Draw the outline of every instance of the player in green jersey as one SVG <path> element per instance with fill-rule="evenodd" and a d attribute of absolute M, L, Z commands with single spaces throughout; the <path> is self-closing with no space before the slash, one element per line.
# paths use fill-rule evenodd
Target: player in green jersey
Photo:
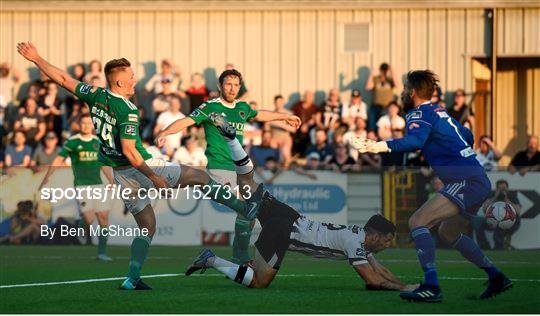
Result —
<path fill-rule="evenodd" d="M 131 245 L 131 256 L 127 277 L 120 288 L 128 290 L 144 290 L 152 289 L 141 280 L 142 266 L 147 256 L 149 247 L 156 229 L 155 214 L 148 197 L 144 198 L 139 194 L 152 188 L 165 190 L 190 185 L 199 185 L 207 187 L 206 194 L 214 200 L 231 208 L 249 219 L 255 218 L 260 201 L 256 199 L 257 195 L 245 202 L 233 196 L 219 184 L 213 180 L 203 171 L 183 165 L 153 158 L 143 147 L 139 133 L 139 110 L 129 100 L 135 93 L 136 78 L 129 61 L 124 58 L 110 60 L 105 66 L 105 74 L 109 90 L 84 84 L 73 78 L 66 72 L 52 65 L 40 56 L 32 43 L 17 43 L 17 50 L 22 56 L 33 63 L 52 80 L 88 104 L 90 112 L 100 144 L 98 158 L 105 165 L 113 167 L 114 182 L 122 187 L 122 198 L 127 208 L 133 215 L 141 231 L 148 233 L 135 237 Z"/>
<path fill-rule="evenodd" d="M 93 127 L 92 120 L 89 114 L 84 114 L 79 117 L 79 123 L 81 127 L 80 133 L 74 135 L 65 141 L 62 150 L 49 167 L 39 189 L 43 188 L 47 183 L 50 177 L 57 168 L 64 165 L 66 159 L 69 157 L 71 161 L 71 167 L 74 177 L 74 187 L 90 187 L 91 190 L 98 188 L 104 192 L 105 188 L 101 178 L 100 171 L 101 169 L 111 184 L 113 183 L 110 167 L 103 166 L 98 160 L 98 152 L 99 142 L 97 137 L 93 133 Z M 110 207 L 109 202 L 102 199 L 91 199 L 84 197 L 81 199 L 77 199 L 78 207 L 83 219 L 80 224 L 91 225 L 96 217 L 99 225 L 103 231 L 108 228 L 108 214 Z M 105 254 L 108 234 L 100 234 L 98 237 L 98 252 L 97 259 L 103 261 L 111 261 L 112 259 Z"/>
<path fill-rule="evenodd" d="M 242 74 L 233 68 L 223 71 L 219 78 L 220 97 L 204 103 L 187 117 L 176 121 L 163 130 L 156 138 L 156 144 L 159 148 L 164 144 L 166 136 L 177 133 L 195 124 L 203 126 L 207 143 L 206 154 L 208 161 L 207 169 L 209 174 L 222 183 L 227 184 L 234 188 L 237 184 L 236 169 L 227 144 L 208 116 L 212 113 L 217 113 L 225 117 L 237 131 L 237 139 L 242 143 L 244 126 L 246 122 L 253 120 L 260 122 L 266 122 L 279 120 L 284 121 L 297 129 L 301 124 L 300 118 L 294 115 L 262 110 L 258 111 L 252 109 L 247 102 L 236 99 L 242 83 Z M 233 261 L 243 263 L 249 261 L 250 257 L 248 252 L 250 239 L 254 221 L 247 220 L 241 216 L 237 216 L 235 223 L 235 234 L 233 244 Z"/>

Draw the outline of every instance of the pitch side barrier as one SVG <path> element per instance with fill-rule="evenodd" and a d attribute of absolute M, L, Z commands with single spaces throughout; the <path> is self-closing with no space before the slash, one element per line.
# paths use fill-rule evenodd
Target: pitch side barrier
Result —
<path fill-rule="evenodd" d="M 400 247 L 413 247 L 409 234 L 408 220 L 414 211 L 438 191 L 442 183 L 430 173 L 428 169 L 408 169 L 384 171 L 382 178 L 382 203 L 383 214 L 397 225 L 397 237 L 394 244 Z M 509 191 L 516 195 L 521 205 L 520 216 L 521 221 L 519 229 L 512 234 L 509 245 L 517 249 L 540 249 L 540 172 L 530 172 L 523 175 L 517 173 L 513 175 L 505 171 L 487 172 L 493 186 L 491 190 L 495 190 L 495 183 L 499 180 L 507 180 L 509 187 Z M 485 215 L 483 209 L 479 209 L 477 215 L 481 216 Z M 472 225 L 467 233 L 473 234 Z M 488 231 L 488 239 L 491 239 L 492 232 Z M 446 247 L 445 243 L 439 243 L 439 247 Z"/>
<path fill-rule="evenodd" d="M 330 171 L 309 171 L 308 175 L 291 171 L 282 172 L 268 187 L 275 196 L 307 216 L 320 221 L 363 225 L 374 213 L 382 213 L 397 224 L 398 232 L 395 245 L 402 247 L 410 246 L 409 230 L 406 222 L 414 211 L 435 192 L 435 184 L 427 169 L 387 169 L 389 170 L 342 173 Z M 175 245 L 228 244 L 232 241 L 235 214 L 227 208 L 189 192 L 183 191 L 172 198 L 155 198 L 151 200 L 157 219 L 157 231 L 152 244 Z M 60 218 L 74 220 L 79 217 L 77 197 L 67 194 L 53 203 L 42 195 L 38 188 L 44 176 L 45 170 L 37 171 L 25 168 L 11 168 L 0 177 L 0 224 L 0 236 L 10 227 L 5 224 L 17 209 L 18 202 L 28 200 L 32 201 L 36 213 L 52 225 Z M 507 179 L 511 191 L 515 191 L 522 206 L 521 215 L 521 227 L 512 237 L 511 246 L 520 249 L 540 248 L 540 188 L 540 172 L 528 173 L 523 176 L 500 171 L 488 173 L 493 185 L 499 179 Z M 124 229 L 136 227 L 133 217 L 125 211 L 122 200 L 116 196 L 110 199 L 110 224 Z M 68 166 L 57 170 L 43 188 L 73 190 L 73 174 Z M 125 245 L 131 244 L 132 236 L 115 236 L 109 239 L 110 244 Z M 272 175 L 266 170 L 260 175 L 268 180 Z M 257 226 L 253 238 L 257 238 Z M 106 183 L 106 179 L 102 174 L 102 180 Z"/>

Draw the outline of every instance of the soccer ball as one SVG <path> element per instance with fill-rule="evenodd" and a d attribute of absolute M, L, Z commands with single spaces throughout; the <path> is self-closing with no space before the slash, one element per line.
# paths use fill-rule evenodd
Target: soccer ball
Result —
<path fill-rule="evenodd" d="M 505 230 L 510 229 L 515 223 L 517 218 L 517 214 L 514 208 L 511 204 L 505 202 L 499 201 L 495 202 L 488 207 L 485 214 L 486 221 L 488 225 L 492 228 L 497 228 Z"/>

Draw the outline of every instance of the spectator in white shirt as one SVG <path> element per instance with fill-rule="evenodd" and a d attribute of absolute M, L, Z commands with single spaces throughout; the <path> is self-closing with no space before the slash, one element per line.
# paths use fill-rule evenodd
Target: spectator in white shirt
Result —
<path fill-rule="evenodd" d="M 350 155 L 356 162 L 358 159 L 359 153 L 357 149 L 352 146 L 353 140 L 358 137 L 367 138 L 367 132 L 366 128 L 367 124 L 367 120 L 361 117 L 357 117 L 355 121 L 355 130 L 350 130 L 344 134 L 343 138 L 344 142 L 348 149 Z"/>
<path fill-rule="evenodd" d="M 349 130 L 355 130 L 355 124 L 356 118 L 360 117 L 367 121 L 367 106 L 365 102 L 363 102 L 361 94 L 359 90 L 355 89 L 352 90 L 350 102 L 348 105 L 343 106 L 342 113 L 342 121 L 349 126 Z"/>
<path fill-rule="evenodd" d="M 405 119 L 399 115 L 400 108 L 396 101 L 392 101 L 388 106 L 388 114 L 385 115 L 379 118 L 377 122 L 377 128 L 378 126 L 377 133 L 380 140 L 386 140 L 392 137 L 392 130 L 403 130 L 406 125 Z"/>
<path fill-rule="evenodd" d="M 158 117 L 153 132 L 154 138 L 163 129 L 167 127 L 174 122 L 185 117 L 180 111 L 181 106 L 180 101 L 177 97 L 170 97 L 170 106 L 168 110 L 161 113 Z M 163 148 L 165 154 L 170 157 L 174 152 L 174 151 L 180 147 L 182 133 L 180 132 L 175 134 L 167 136 L 165 144 Z"/>
<path fill-rule="evenodd" d="M 498 162 L 502 156 L 502 152 L 496 148 L 491 138 L 486 135 L 481 135 L 479 142 L 479 148 L 476 153 L 477 153 L 476 158 L 486 171 L 498 171 Z"/>
<path fill-rule="evenodd" d="M 205 156 L 204 149 L 198 145 L 198 141 L 196 137 L 188 137 L 185 142 L 185 146 L 180 147 L 176 152 L 172 160 L 178 162 L 181 164 L 187 165 L 195 167 L 199 167 L 204 168 L 207 164 L 207 157 Z"/>

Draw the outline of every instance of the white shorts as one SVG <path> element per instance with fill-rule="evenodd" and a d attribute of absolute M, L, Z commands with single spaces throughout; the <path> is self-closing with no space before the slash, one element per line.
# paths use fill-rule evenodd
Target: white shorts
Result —
<path fill-rule="evenodd" d="M 236 185 L 237 187 L 237 175 L 236 171 L 227 170 L 221 169 L 207 169 L 207 172 L 212 179 L 219 183 L 223 185 L 229 185 L 234 192 Z"/>
<path fill-rule="evenodd" d="M 127 188 L 131 189 L 131 196 L 123 200 L 124 203 L 127 209 L 134 215 L 138 213 L 151 203 L 150 199 L 148 197 L 140 198 L 137 193 L 139 189 L 145 189 L 154 188 L 152 181 L 134 167 L 124 169 L 113 170 L 114 178 L 116 184 L 121 186 L 123 191 Z M 160 177 L 164 177 L 171 188 L 175 188 L 181 176 L 181 166 L 177 163 L 167 161 L 160 159 L 151 158 L 145 161 L 152 171 Z"/>
<path fill-rule="evenodd" d="M 93 212 L 108 212 L 110 209 L 110 202 L 108 198 L 102 199 L 103 198 L 97 199 L 89 198 L 86 194 L 82 194 L 81 199 L 76 199 L 79 209 L 80 213 Z M 92 190 L 99 190 L 102 194 L 106 194 L 106 188 L 105 184 L 99 184 L 95 185 L 90 185 L 86 186 L 82 185 L 80 186 L 76 186 L 76 189 L 81 188 L 85 188 L 89 187 L 91 191 Z"/>

